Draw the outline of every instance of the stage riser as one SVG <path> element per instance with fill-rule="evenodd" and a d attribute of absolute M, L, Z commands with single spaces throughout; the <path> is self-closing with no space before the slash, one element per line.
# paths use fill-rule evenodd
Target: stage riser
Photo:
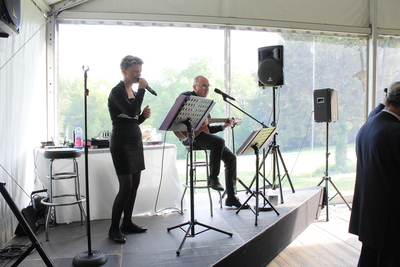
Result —
<path fill-rule="evenodd" d="M 281 217 L 273 224 L 261 232 L 256 236 L 213 265 L 217 267 L 228 266 L 265 266 L 269 263 L 282 251 L 319 216 L 323 200 L 323 195 L 324 191 L 323 188 L 311 196 L 305 201 L 290 212 Z"/>

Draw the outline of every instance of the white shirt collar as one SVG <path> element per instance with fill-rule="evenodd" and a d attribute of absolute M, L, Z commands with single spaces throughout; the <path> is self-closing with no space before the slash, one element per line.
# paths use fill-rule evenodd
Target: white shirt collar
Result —
<path fill-rule="evenodd" d="M 394 116 L 400 121 L 400 116 L 392 112 L 385 109 L 382 111 L 387 112 L 393 115 Z"/>

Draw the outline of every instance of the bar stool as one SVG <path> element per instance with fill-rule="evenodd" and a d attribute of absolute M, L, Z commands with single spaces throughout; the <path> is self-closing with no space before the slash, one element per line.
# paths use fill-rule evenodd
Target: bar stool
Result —
<path fill-rule="evenodd" d="M 77 149 L 69 148 L 59 148 L 57 149 L 49 149 L 44 152 L 44 157 L 49 160 L 49 173 L 47 177 L 49 180 L 49 186 L 48 190 L 49 194 L 49 197 L 42 199 L 41 203 L 47 206 L 45 225 L 46 237 L 46 241 L 49 241 L 48 233 L 50 217 L 53 209 L 54 212 L 54 221 L 56 224 L 56 207 L 59 206 L 78 205 L 80 210 L 81 222 L 82 226 L 84 219 L 86 222 L 86 214 L 82 204 L 86 199 L 80 192 L 78 165 L 76 158 L 81 157 L 81 151 Z M 73 179 L 75 187 L 73 192 L 68 192 L 64 194 L 54 195 L 54 191 L 55 185 L 53 185 L 53 182 L 57 181 L 61 182 L 69 179 Z M 59 172 L 53 173 L 53 164 L 55 160 L 70 160 L 72 163 L 72 172 Z M 70 201 L 66 198 L 74 198 Z M 58 202 L 57 199 L 61 199 Z"/>
<path fill-rule="evenodd" d="M 209 154 L 207 150 L 199 148 L 194 146 L 193 149 L 193 185 L 194 189 L 207 189 L 209 197 L 210 205 L 210 213 L 213 217 L 213 210 L 211 192 L 211 187 L 209 181 Z M 190 146 L 185 146 L 186 152 L 187 150 L 186 157 L 186 179 L 183 185 L 184 189 L 181 200 L 181 213 L 183 213 L 183 202 L 185 195 L 187 189 L 190 188 Z M 197 177 L 197 168 L 204 167 L 206 168 L 206 176 L 202 178 Z M 198 155 L 196 154 L 203 152 L 205 159 L 203 160 L 197 160 Z M 220 204 L 220 208 L 222 208 L 222 196 L 220 191 L 217 191 L 219 195 Z"/>

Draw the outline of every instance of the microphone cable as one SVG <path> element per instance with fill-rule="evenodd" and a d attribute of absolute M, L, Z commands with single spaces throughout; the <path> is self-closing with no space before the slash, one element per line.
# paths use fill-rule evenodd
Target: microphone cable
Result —
<path fill-rule="evenodd" d="M 179 212 L 180 210 L 179 208 L 173 207 L 167 207 L 163 209 L 159 210 L 157 210 L 157 206 L 160 194 L 163 179 L 164 161 L 165 153 L 165 149 L 166 141 L 167 131 L 165 131 L 163 141 L 162 157 L 161 161 L 160 180 L 158 188 L 157 193 L 156 199 L 154 207 L 154 211 L 156 214 L 170 209 L 175 210 Z M 178 175 L 179 177 L 179 174 Z"/>
<path fill-rule="evenodd" d="M 290 174 L 291 176 L 296 165 L 299 158 L 300 154 L 302 150 L 306 139 L 309 131 L 312 119 L 312 114 L 313 116 L 314 111 L 311 111 L 309 119 L 307 129 L 306 127 L 306 132 L 303 139 L 302 143 L 300 147 L 294 163 L 293 162 L 293 166 L 290 172 Z M 283 183 L 285 184 L 287 181 L 287 180 Z"/>
<path fill-rule="evenodd" d="M 18 245 L 12 244 L 0 250 L 0 262 L 3 263 L 8 260 L 10 260 L 10 261 L 15 258 L 18 257 L 22 256 L 28 249 L 28 245 Z M 29 255 L 33 253 L 33 251 L 29 253 Z M 5 266 L 7 265 L 3 265 L 1 266 Z"/>

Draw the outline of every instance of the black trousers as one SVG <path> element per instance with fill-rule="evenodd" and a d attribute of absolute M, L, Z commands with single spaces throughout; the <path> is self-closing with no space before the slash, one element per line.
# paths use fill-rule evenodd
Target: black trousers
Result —
<path fill-rule="evenodd" d="M 375 249 L 364 244 L 363 243 L 360 256 L 358 264 L 358 267 L 393 267 L 400 266 L 400 260 L 399 245 L 393 246 L 386 246 L 387 248 L 381 251 Z"/>
<path fill-rule="evenodd" d="M 236 156 L 225 145 L 225 140 L 222 138 L 216 135 L 204 132 L 201 132 L 194 140 L 194 146 L 211 151 L 210 152 L 210 157 L 209 161 L 210 165 L 210 179 L 217 179 L 220 173 L 221 161 L 224 163 L 225 175 L 225 181 L 226 193 L 228 197 L 233 197 L 236 193 L 236 187 L 237 167 Z"/>

